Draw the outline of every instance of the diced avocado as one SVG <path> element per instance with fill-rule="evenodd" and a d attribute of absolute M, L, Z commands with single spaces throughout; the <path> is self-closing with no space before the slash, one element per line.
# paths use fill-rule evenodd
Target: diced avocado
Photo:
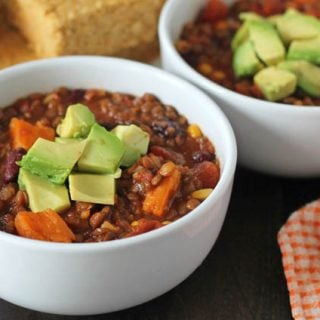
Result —
<path fill-rule="evenodd" d="M 138 160 L 140 156 L 146 154 L 147 152 L 150 139 L 149 134 L 137 126 L 133 124 L 131 125 L 119 125 L 111 131 L 124 143 L 125 147 L 125 152 L 120 164 L 122 166 L 126 167 L 130 166 Z"/>
<path fill-rule="evenodd" d="M 77 142 L 65 144 L 54 142 L 39 138 L 33 145 L 19 163 L 22 168 L 27 170 L 36 175 L 38 175 L 49 180 L 54 183 L 59 184 L 63 184 L 83 152 L 85 146 L 85 142 Z"/>
<path fill-rule="evenodd" d="M 62 121 L 57 128 L 57 133 L 60 137 L 67 138 L 71 138 L 86 137 L 90 131 L 91 127 L 95 122 L 94 114 L 90 111 L 88 107 L 82 104 L 75 104 L 69 106 L 66 113 L 65 117 Z"/>
<path fill-rule="evenodd" d="M 295 40 L 301 40 L 313 38 L 320 35 L 320 23 L 318 19 L 309 15 L 303 14 L 296 11 L 287 11 L 287 13 L 281 16 L 276 22 L 276 26 L 284 43 L 287 44 Z"/>
<path fill-rule="evenodd" d="M 249 22 L 247 20 L 246 22 L 242 24 L 242 25 L 238 30 L 234 36 L 231 43 L 232 50 L 234 51 L 243 43 L 248 39 L 249 35 L 249 30 L 248 26 Z"/>
<path fill-rule="evenodd" d="M 279 19 L 283 16 L 281 14 L 277 14 L 275 15 L 269 16 L 267 19 L 267 21 L 271 23 L 272 25 L 276 26 L 278 19 Z"/>
<path fill-rule="evenodd" d="M 55 140 L 55 142 L 64 144 L 73 143 L 77 142 L 84 141 L 84 139 L 78 138 L 68 138 L 56 137 Z"/>
<path fill-rule="evenodd" d="M 262 62 L 269 66 L 274 65 L 284 60 L 285 56 L 285 48 L 277 32 L 271 23 L 264 21 L 250 21 L 248 26 L 249 30 L 249 38 L 253 43 L 254 49 L 256 53 Z"/>
<path fill-rule="evenodd" d="M 119 168 L 115 171 L 116 172 L 112 174 L 108 174 L 114 177 L 116 179 L 120 178 L 122 174 L 122 170 Z"/>
<path fill-rule="evenodd" d="M 121 161 L 120 166 L 125 167 L 129 167 L 137 161 L 141 156 L 141 154 L 139 150 L 138 149 L 130 148 L 131 149 L 126 149 L 125 153 Z"/>
<path fill-rule="evenodd" d="M 265 20 L 247 20 L 239 29 L 232 40 L 231 46 L 234 52 L 242 44 L 248 40 L 252 41 L 254 50 L 257 55 L 259 59 L 267 65 L 274 65 L 281 61 L 283 61 L 285 57 L 285 48 L 276 30 L 271 23 Z"/>
<path fill-rule="evenodd" d="M 233 68 L 235 73 L 237 77 L 242 77 L 251 76 L 255 74 L 264 67 L 263 66 L 263 65 L 257 57 L 254 50 L 252 43 L 248 40 L 239 46 L 236 50 L 233 56 Z"/>
<path fill-rule="evenodd" d="M 297 77 L 291 72 L 284 70 L 279 69 L 275 67 L 269 67 L 262 70 L 254 76 L 254 80 L 255 84 L 259 87 L 266 99 L 270 101 L 277 101 L 282 99 L 288 96 L 294 92 L 296 88 L 297 82 Z"/>
<path fill-rule="evenodd" d="M 86 145 L 84 150 L 78 162 L 78 167 L 79 171 L 97 173 L 114 173 L 117 169 L 124 154 L 125 150 L 124 144 L 120 140 L 114 133 L 109 132 L 103 127 L 97 124 L 94 124 L 91 129 L 89 134 L 86 140 Z"/>
<path fill-rule="evenodd" d="M 320 36 L 318 36 L 318 37 L 310 39 L 304 40 L 297 40 L 292 42 L 289 48 L 288 54 L 287 57 L 288 60 L 305 60 L 310 62 L 316 64 L 320 65 Z"/>
<path fill-rule="evenodd" d="M 70 202 L 69 198 L 68 191 L 65 185 L 59 185 L 52 183 L 46 179 L 36 175 L 34 175 L 28 171 L 22 168 L 20 168 L 18 180 L 19 186 L 21 190 L 25 190 L 28 196 L 30 209 L 34 212 L 42 211 L 49 208 L 56 212 L 60 212 L 70 207 Z"/>
<path fill-rule="evenodd" d="M 301 14 L 299 13 L 301 12 L 296 9 L 292 7 L 288 8 L 284 14 L 284 15 L 289 16 L 294 16 L 298 14 Z"/>
<path fill-rule="evenodd" d="M 298 82 L 298 86 L 310 95 L 316 97 L 320 97 L 320 68 L 306 61 L 284 61 L 278 65 L 279 68 L 293 72 L 297 76 Z"/>
<path fill-rule="evenodd" d="M 253 21 L 251 20 L 261 21 L 265 20 L 262 16 L 254 12 L 241 12 L 239 15 L 239 19 L 242 21 Z"/>
<path fill-rule="evenodd" d="M 72 173 L 69 177 L 69 187 L 71 199 L 75 201 L 80 201 L 93 203 L 104 204 L 108 204 L 113 205 L 115 200 L 115 180 L 112 175 L 102 174 L 94 174 L 76 173 Z"/>

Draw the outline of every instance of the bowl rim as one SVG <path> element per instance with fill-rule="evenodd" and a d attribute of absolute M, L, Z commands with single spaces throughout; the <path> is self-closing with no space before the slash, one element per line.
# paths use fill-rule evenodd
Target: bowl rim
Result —
<path fill-rule="evenodd" d="M 40 68 L 60 64 L 70 64 L 83 65 L 87 63 L 89 66 L 94 63 L 103 63 L 108 64 L 112 68 L 122 67 L 131 68 L 133 71 L 141 69 L 152 74 L 155 78 L 162 82 L 170 83 L 184 86 L 187 92 L 192 92 L 200 98 L 208 107 L 209 111 L 215 115 L 215 121 L 221 123 L 224 131 L 226 154 L 229 154 L 224 163 L 222 174 L 214 192 L 207 199 L 191 212 L 170 224 L 155 230 L 142 234 L 127 238 L 120 239 L 95 243 L 62 243 L 42 241 L 25 238 L 15 235 L 0 231 L 0 242 L 4 242 L 21 247 L 53 252 L 58 252 L 79 253 L 99 251 L 111 251 L 123 248 L 134 246 L 146 241 L 151 241 L 172 233 L 176 230 L 184 227 L 207 211 L 207 207 L 219 199 L 233 182 L 237 159 L 237 149 L 235 136 L 232 128 L 227 118 L 214 101 L 206 94 L 191 83 L 157 67 L 130 60 L 110 57 L 92 56 L 65 56 L 45 59 L 23 63 L 0 70 L 0 78 L 5 77 L 9 77 L 18 73 L 32 72 L 36 71 Z"/>
<path fill-rule="evenodd" d="M 176 70 L 181 70 L 180 75 L 182 76 L 187 75 L 186 79 L 191 81 L 208 92 L 220 97 L 231 96 L 233 100 L 241 100 L 243 104 L 252 105 L 256 108 L 257 107 L 267 111 L 281 112 L 285 113 L 290 112 L 299 114 L 303 112 L 320 112 L 320 106 L 314 105 L 311 106 L 305 105 L 298 106 L 294 105 L 268 101 L 244 95 L 222 86 L 211 80 L 210 80 L 197 71 L 187 63 L 177 51 L 170 33 L 169 31 L 170 21 L 173 21 L 174 14 L 176 10 L 176 4 L 183 0 L 167 0 L 167 1 L 162 10 L 160 16 L 158 30 L 160 43 L 161 59 L 163 59 L 162 52 L 166 51 L 176 66 Z M 183 14 L 183 10 L 179 7 L 179 15 Z"/>

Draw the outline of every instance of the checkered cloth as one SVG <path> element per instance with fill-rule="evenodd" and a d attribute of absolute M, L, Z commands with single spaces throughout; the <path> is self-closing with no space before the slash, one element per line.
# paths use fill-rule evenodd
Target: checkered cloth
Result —
<path fill-rule="evenodd" d="M 320 320 L 320 199 L 309 204 L 295 212 L 291 215 L 285 224 L 278 233 L 278 241 L 282 254 L 282 260 L 290 297 L 290 302 L 293 316 L 295 320 Z"/>

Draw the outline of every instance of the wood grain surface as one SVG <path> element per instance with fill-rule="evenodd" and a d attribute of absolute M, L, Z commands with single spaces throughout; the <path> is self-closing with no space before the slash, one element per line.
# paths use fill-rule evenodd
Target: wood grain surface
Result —
<path fill-rule="evenodd" d="M 190 277 L 177 287 L 164 295 L 148 303 L 120 312 L 104 315 L 84 317 L 68 317 L 71 320 L 163 320 L 209 320 L 213 319 L 232 320 L 292 320 L 286 284 L 281 263 L 281 258 L 276 239 L 277 232 L 290 213 L 306 203 L 319 197 L 320 185 L 320 179 L 287 179 L 268 176 L 244 169 L 239 167 L 236 174 L 234 189 L 227 217 L 219 238 L 216 244 L 204 262 Z M 44 314 L 27 310 L 0 300 L 0 320 L 62 320 L 66 317 Z"/>

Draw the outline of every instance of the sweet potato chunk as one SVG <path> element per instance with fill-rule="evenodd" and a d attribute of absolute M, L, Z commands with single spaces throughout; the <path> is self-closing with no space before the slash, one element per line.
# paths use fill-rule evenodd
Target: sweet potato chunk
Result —
<path fill-rule="evenodd" d="M 162 223 L 160 221 L 156 220 L 151 220 L 143 218 L 138 220 L 137 220 L 135 224 L 132 227 L 133 231 L 128 234 L 128 237 L 131 236 L 142 234 L 161 227 L 162 225 Z"/>
<path fill-rule="evenodd" d="M 20 236 L 33 239 L 40 240 L 56 242 L 64 242 L 68 243 L 74 241 L 75 237 L 73 233 L 69 228 L 63 219 L 57 213 L 50 209 L 40 212 L 36 213 L 34 212 L 22 211 L 18 213 L 15 219 L 15 226 L 17 231 Z"/>
<path fill-rule="evenodd" d="M 172 172 L 169 176 L 163 178 L 159 185 L 158 185 L 153 189 L 148 192 L 144 200 L 143 205 L 143 210 L 147 213 L 160 217 L 164 215 L 167 211 L 170 205 L 171 201 L 178 189 L 180 185 L 181 174 L 179 170 L 175 167 Z"/>
<path fill-rule="evenodd" d="M 54 129 L 45 126 L 39 123 L 34 125 L 22 119 L 12 118 L 10 122 L 10 132 L 12 143 L 13 148 L 23 148 L 28 150 L 39 137 L 49 140 L 54 140 L 55 134 Z"/>

